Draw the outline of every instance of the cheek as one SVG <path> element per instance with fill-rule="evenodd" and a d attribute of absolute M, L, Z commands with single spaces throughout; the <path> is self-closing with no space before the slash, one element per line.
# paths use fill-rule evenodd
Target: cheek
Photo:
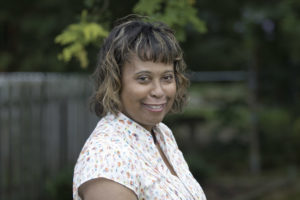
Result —
<path fill-rule="evenodd" d="M 175 82 L 174 84 L 170 85 L 170 88 L 168 90 L 168 94 L 169 96 L 174 98 L 176 94 L 177 90 Z"/>
<path fill-rule="evenodd" d="M 127 85 L 127 87 L 123 88 L 123 89 L 121 93 L 121 97 L 123 101 L 125 101 L 130 102 L 130 101 L 134 102 L 139 100 L 145 97 L 147 93 L 147 92 L 146 88 L 142 87 L 140 87 L 137 85 Z"/>

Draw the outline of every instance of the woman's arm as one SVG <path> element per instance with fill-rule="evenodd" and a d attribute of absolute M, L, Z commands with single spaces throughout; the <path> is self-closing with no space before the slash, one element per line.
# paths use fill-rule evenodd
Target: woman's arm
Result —
<path fill-rule="evenodd" d="M 102 178 L 98 178 L 89 181 L 81 185 L 78 190 L 79 196 L 84 200 L 136 200 L 138 199 L 136 195 L 133 191 L 126 187 L 118 183 L 108 179 Z"/>

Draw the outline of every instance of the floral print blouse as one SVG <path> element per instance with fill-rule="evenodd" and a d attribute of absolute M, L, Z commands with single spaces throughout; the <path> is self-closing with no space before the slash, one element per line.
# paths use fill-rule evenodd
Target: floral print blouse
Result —
<path fill-rule="evenodd" d="M 87 140 L 80 154 L 74 169 L 73 186 L 73 200 L 81 200 L 78 194 L 78 187 L 82 184 L 89 180 L 101 177 L 112 180 L 125 186 L 133 191 L 140 200 L 207 200 L 201 187 L 191 173 L 181 151 L 179 150 L 174 137 L 170 129 L 162 123 L 157 124 L 154 129 L 157 141 L 168 160 L 176 172 L 177 176 L 172 175 L 170 171 L 161 157 L 159 152 L 154 143 L 153 138 L 150 132 L 120 112 L 116 118 L 113 114 L 109 114 L 100 120 L 95 129 Z"/>

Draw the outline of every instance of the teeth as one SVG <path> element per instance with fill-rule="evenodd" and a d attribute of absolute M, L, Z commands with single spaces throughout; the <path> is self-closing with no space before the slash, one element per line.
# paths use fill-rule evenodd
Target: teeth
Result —
<path fill-rule="evenodd" d="M 149 106 L 149 107 L 154 109 L 158 109 L 162 107 L 161 105 L 151 105 L 153 106 Z"/>
<path fill-rule="evenodd" d="M 146 104 L 147 107 L 154 110 L 162 109 L 163 105 L 148 105 Z"/>

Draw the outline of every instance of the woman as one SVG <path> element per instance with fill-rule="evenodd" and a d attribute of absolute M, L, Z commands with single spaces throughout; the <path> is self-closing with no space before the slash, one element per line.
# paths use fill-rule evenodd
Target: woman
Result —
<path fill-rule="evenodd" d="M 98 66 L 94 74 L 96 89 L 92 99 L 93 108 L 97 115 L 102 118 L 86 142 L 79 157 L 74 171 L 73 196 L 75 200 L 135 200 L 139 199 L 150 200 L 162 199 L 183 200 L 206 200 L 205 196 L 200 186 L 191 174 L 182 154 L 178 147 L 171 131 L 162 121 L 168 112 L 177 112 L 181 110 L 186 101 L 186 89 L 189 83 L 184 75 L 185 65 L 181 49 L 172 32 L 167 26 L 161 23 L 150 23 L 137 18 L 125 21 L 114 27 L 100 50 Z"/>

